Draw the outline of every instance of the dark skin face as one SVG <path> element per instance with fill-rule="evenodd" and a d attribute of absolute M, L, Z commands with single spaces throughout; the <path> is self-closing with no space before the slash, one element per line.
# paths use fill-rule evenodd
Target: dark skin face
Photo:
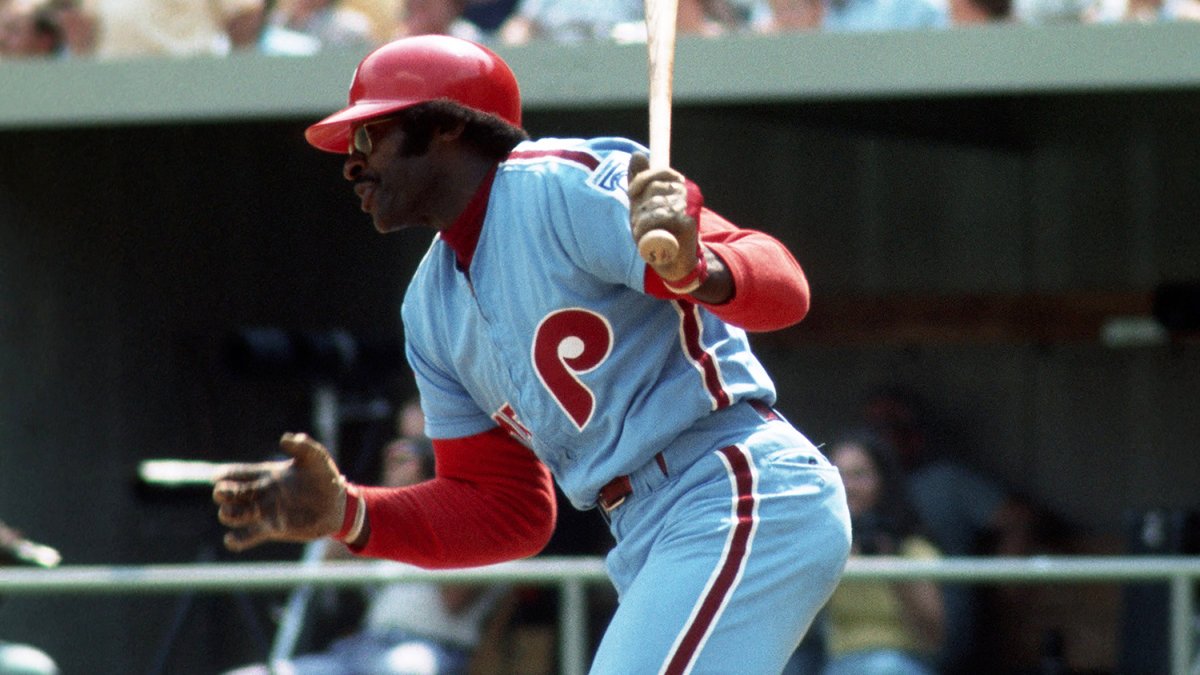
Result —
<path fill-rule="evenodd" d="M 343 176 L 354 185 L 354 191 L 360 197 L 362 210 L 371 215 L 376 230 L 383 234 L 411 227 L 431 227 L 440 231 L 448 228 L 465 208 L 492 164 L 465 145 L 461 139 L 463 126 L 435 131 L 427 152 L 419 155 L 402 153 L 405 135 L 399 124 L 384 121 L 373 125 L 368 121 L 372 146 L 368 155 L 356 150 L 347 157 L 343 167 Z"/>
<path fill-rule="evenodd" d="M 418 155 L 404 153 L 405 133 L 399 124 L 382 117 L 363 122 L 370 137 L 370 152 L 355 150 L 350 153 L 343 166 L 343 176 L 353 184 L 363 211 L 370 214 L 377 232 L 387 233 L 412 227 L 430 227 L 442 232 L 450 227 L 474 197 L 483 179 L 496 166 L 496 160 L 481 153 L 463 138 L 465 121 L 434 131 L 427 151 Z M 690 296 L 707 303 L 724 303 L 734 295 L 733 277 L 722 260 L 710 251 L 705 251 L 709 279 Z M 653 201 L 664 190 L 654 187 L 654 180 L 642 181 L 638 199 Z M 657 209 L 654 203 L 648 203 L 649 211 Z M 679 273 L 668 278 L 679 278 Z"/>

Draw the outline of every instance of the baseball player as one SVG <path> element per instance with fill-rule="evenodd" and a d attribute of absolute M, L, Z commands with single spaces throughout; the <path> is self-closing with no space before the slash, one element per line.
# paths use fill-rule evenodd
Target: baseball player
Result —
<path fill-rule="evenodd" d="M 623 138 L 529 140 L 521 125 L 520 95 L 513 73 L 497 55 L 477 44 L 443 36 L 419 36 L 393 41 L 368 54 L 354 73 L 347 107 L 307 128 L 306 140 L 318 149 L 347 154 L 343 172 L 379 232 L 430 226 L 439 232 L 411 280 L 402 305 L 407 357 L 414 372 L 436 455 L 436 478 L 408 488 L 370 488 L 348 484 L 322 446 L 304 434 L 284 434 L 280 445 L 290 460 L 230 466 L 213 487 L 227 546 L 236 552 L 269 540 L 300 541 L 331 535 L 361 554 L 436 568 L 490 564 L 537 554 L 548 541 L 555 523 L 554 479 L 576 508 L 600 510 L 617 541 L 606 563 L 621 600 L 593 662 L 592 673 L 778 673 L 835 586 L 850 550 L 849 518 L 839 474 L 812 444 L 772 408 L 776 390 L 750 349 L 746 331 L 777 329 L 798 322 L 808 310 L 808 286 L 800 266 L 782 244 L 764 233 L 739 228 L 703 206 L 700 189 L 673 169 L 648 171 L 645 147 Z M 680 243 L 681 256 L 651 267 L 637 254 L 637 239 L 652 228 L 668 229 Z"/>

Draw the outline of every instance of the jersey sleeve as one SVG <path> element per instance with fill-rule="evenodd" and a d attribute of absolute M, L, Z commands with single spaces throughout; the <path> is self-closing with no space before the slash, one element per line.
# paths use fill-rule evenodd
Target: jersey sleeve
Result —
<path fill-rule="evenodd" d="M 415 378 L 420 395 L 422 409 L 425 413 L 427 434 L 431 437 L 457 438 L 475 434 L 492 427 L 494 423 L 486 413 L 482 411 L 459 381 L 449 374 L 446 367 L 419 347 L 417 336 L 410 334 L 405 343 L 406 357 Z"/>
<path fill-rule="evenodd" d="M 550 472 L 530 451 L 498 428 L 466 438 L 434 440 L 437 477 L 417 485 L 399 488 L 363 487 L 371 533 L 357 554 L 400 561 L 427 568 L 449 568 L 487 565 L 530 556 L 540 552 L 550 539 L 556 520 L 556 504 Z"/>
<path fill-rule="evenodd" d="M 627 171 L 631 153 L 625 149 L 608 149 L 597 158 L 598 164 L 580 181 L 574 176 L 565 176 L 556 184 L 560 194 L 555 197 L 571 207 L 560 210 L 558 223 L 563 226 L 562 234 L 564 249 L 576 266 L 604 282 L 623 285 L 642 291 L 644 263 L 638 254 L 629 225 L 629 204 L 627 190 Z"/>
<path fill-rule="evenodd" d="M 701 243 L 726 264 L 734 279 L 734 296 L 723 304 L 698 303 L 725 321 L 749 331 L 761 332 L 781 329 L 802 321 L 810 306 L 810 289 L 802 268 L 787 248 L 775 238 L 763 232 L 740 228 L 709 209 L 698 205 L 698 199 L 693 196 L 694 186 L 689 181 L 689 207 L 697 209 Z M 665 299 L 678 297 L 666 289 L 661 279 L 646 264 L 644 285 L 648 294 Z"/>

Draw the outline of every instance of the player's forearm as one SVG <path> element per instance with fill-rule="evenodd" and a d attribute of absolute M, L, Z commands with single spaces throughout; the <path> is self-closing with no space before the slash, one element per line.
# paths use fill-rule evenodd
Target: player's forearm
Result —
<path fill-rule="evenodd" d="M 475 487 L 441 479 L 411 488 L 367 488 L 369 530 L 357 542 L 355 549 L 360 555 L 397 560 L 427 568 L 448 568 L 487 565 L 535 555 L 544 547 L 552 530 L 553 519 L 545 509 L 529 509 L 527 501 L 515 498 L 524 508 L 510 508 L 510 499 L 483 493 Z"/>
<path fill-rule="evenodd" d="M 780 242 L 763 233 L 742 231 L 740 236 L 706 239 L 704 245 L 712 257 L 718 258 L 725 277 L 720 282 L 729 288 L 725 301 L 714 301 L 697 294 L 692 295 L 715 314 L 730 323 L 752 331 L 765 331 L 776 330 L 798 323 L 808 312 L 810 301 L 810 292 L 806 277 L 797 261 Z"/>
<path fill-rule="evenodd" d="M 543 549 L 554 529 L 556 503 L 549 473 L 531 452 L 498 430 L 466 439 L 435 442 L 438 478 L 408 488 L 363 488 L 368 510 L 363 534 L 354 543 L 354 550 L 361 555 L 398 560 L 429 568 L 463 567 L 489 564 L 530 556 Z"/>

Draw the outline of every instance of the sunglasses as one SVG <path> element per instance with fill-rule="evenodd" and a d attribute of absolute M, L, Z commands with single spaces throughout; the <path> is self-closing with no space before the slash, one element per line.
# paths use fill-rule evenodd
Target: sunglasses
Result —
<path fill-rule="evenodd" d="M 358 126 L 353 130 L 349 152 L 351 154 L 358 152 L 365 156 L 369 156 L 373 150 L 374 145 L 370 131 L 370 127 L 386 124 L 394 121 L 394 118 L 388 117 L 370 121 Z"/>

